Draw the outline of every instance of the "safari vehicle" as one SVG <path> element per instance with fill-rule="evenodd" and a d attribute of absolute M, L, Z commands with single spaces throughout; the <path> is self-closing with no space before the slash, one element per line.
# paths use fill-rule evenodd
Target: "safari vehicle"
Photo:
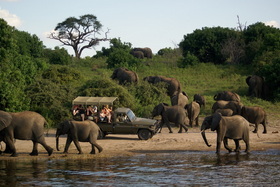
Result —
<path fill-rule="evenodd" d="M 87 116 L 87 119 L 96 121 L 102 132 L 101 138 L 103 138 L 109 134 L 137 134 L 140 140 L 146 140 L 152 138 L 156 133 L 158 129 L 159 125 L 158 121 L 151 119 L 142 118 L 136 117 L 132 110 L 128 108 L 118 108 L 112 111 L 112 120 L 110 124 L 106 119 L 102 121 L 99 117 L 99 111 L 101 110 L 102 106 L 107 105 L 113 107 L 113 103 L 118 97 L 82 97 L 80 96 L 73 100 L 72 105 L 82 105 L 86 108 L 88 106 L 97 106 L 98 110 L 97 114 L 91 116 Z"/>

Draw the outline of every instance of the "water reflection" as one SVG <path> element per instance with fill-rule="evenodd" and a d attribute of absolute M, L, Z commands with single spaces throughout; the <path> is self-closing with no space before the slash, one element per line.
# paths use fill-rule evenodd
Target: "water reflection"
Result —
<path fill-rule="evenodd" d="M 279 185 L 280 177 L 279 171 L 280 165 L 280 155 L 279 151 L 258 152 L 253 152 L 250 154 L 222 154 L 218 156 L 213 152 L 199 152 L 192 151 L 180 152 L 178 151 L 173 153 L 170 151 L 166 153 L 144 153 L 131 157 L 105 158 L 78 160 L 57 159 L 43 160 L 0 160 L 0 186 L 20 186 L 24 185 L 29 186 L 35 185 L 46 186 L 60 185 L 67 186 L 73 186 L 77 185 L 90 186 L 94 185 L 105 186 L 128 186 L 126 185 L 141 186 L 145 185 L 152 186 L 168 186 L 173 185 L 177 186 L 194 185 L 206 185 L 217 186 L 222 184 L 225 186 L 263 185 Z"/>

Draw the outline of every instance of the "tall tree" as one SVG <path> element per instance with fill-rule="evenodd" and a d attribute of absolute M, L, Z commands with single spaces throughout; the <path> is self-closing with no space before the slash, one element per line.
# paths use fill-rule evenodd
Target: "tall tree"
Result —
<path fill-rule="evenodd" d="M 82 53 L 84 49 L 87 49 L 95 46 L 99 44 L 100 41 L 108 41 L 107 34 L 110 31 L 105 32 L 105 37 L 101 38 L 98 38 L 97 35 L 99 35 L 102 30 L 102 25 L 97 19 L 97 17 L 91 14 L 85 14 L 87 15 L 80 16 L 79 19 L 74 17 L 70 17 L 66 19 L 66 20 L 62 22 L 57 24 L 55 31 L 50 34 L 50 38 L 53 39 L 57 40 L 63 44 L 64 45 L 72 47 L 74 51 L 77 58 L 80 58 Z"/>

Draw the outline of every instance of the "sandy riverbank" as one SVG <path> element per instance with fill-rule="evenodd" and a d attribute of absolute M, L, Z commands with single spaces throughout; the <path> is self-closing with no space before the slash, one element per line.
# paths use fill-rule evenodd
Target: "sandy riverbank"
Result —
<path fill-rule="evenodd" d="M 138 139 L 137 135 L 109 135 L 104 139 L 98 140 L 98 143 L 103 147 L 104 151 L 95 155 L 90 155 L 91 145 L 88 143 L 80 143 L 84 154 L 79 156 L 76 148 L 73 143 L 71 144 L 68 155 L 62 153 L 65 145 L 66 137 L 61 135 L 60 140 L 60 151 L 55 151 L 55 129 L 49 130 L 46 140 L 47 144 L 54 148 L 54 153 L 49 157 L 47 153 L 41 145 L 39 145 L 39 156 L 34 157 L 28 156 L 32 149 L 32 141 L 26 141 L 16 140 L 15 146 L 19 155 L 16 159 L 41 158 L 49 158 L 53 159 L 68 158 L 90 158 L 99 157 L 122 156 L 127 156 L 135 154 L 143 154 L 164 153 L 180 151 L 212 151 L 214 155 L 216 144 L 216 132 L 206 131 L 206 135 L 209 142 L 212 146 L 207 148 L 201 136 L 199 128 L 189 128 L 188 133 L 177 133 L 178 129 L 174 128 L 174 133 L 168 133 L 168 128 L 163 128 L 162 133 L 156 134 L 153 138 L 146 141 Z M 262 134 L 262 127 L 259 128 L 259 137 L 250 131 L 250 143 L 251 151 L 254 151 L 274 149 L 280 150 L 280 127 L 268 127 L 268 134 Z M 1 154 L 0 159 L 14 159 L 9 157 L 9 154 Z M 245 145 L 241 140 L 241 145 L 242 151 L 244 151 Z M 227 152 L 222 145 L 221 153 L 225 153 Z M 230 145 L 234 147 L 233 141 L 229 141 Z M 251 131 L 254 129 L 251 126 Z M 2 150 L 5 149 L 3 145 Z"/>

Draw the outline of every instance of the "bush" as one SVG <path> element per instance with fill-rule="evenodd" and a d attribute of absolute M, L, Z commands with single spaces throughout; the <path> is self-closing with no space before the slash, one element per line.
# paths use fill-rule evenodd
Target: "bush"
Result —
<path fill-rule="evenodd" d="M 119 85 L 115 82 L 108 78 L 100 77 L 96 77 L 96 79 L 87 81 L 78 91 L 78 95 L 82 96 L 101 97 L 118 97 L 118 101 L 114 102 L 114 105 L 120 107 L 126 107 L 133 108 L 135 103 L 134 99 L 127 89 Z"/>
<path fill-rule="evenodd" d="M 179 68 L 185 68 L 189 66 L 197 65 L 199 63 L 199 59 L 194 55 L 189 52 L 188 52 L 185 57 L 180 58 L 177 63 Z"/>
<path fill-rule="evenodd" d="M 110 54 L 106 62 L 107 62 L 107 67 L 109 68 L 113 68 L 124 67 L 129 68 L 131 66 L 138 65 L 136 64 L 142 60 L 140 60 L 138 59 L 133 57 L 129 52 L 129 51 L 122 49 L 114 49 L 114 51 L 110 53 Z"/>
<path fill-rule="evenodd" d="M 54 50 L 50 49 L 44 49 L 44 57 L 47 58 L 50 64 L 57 64 L 64 65 L 68 65 L 72 62 L 71 57 L 68 53 L 66 49 L 57 47 L 56 46 Z"/>
<path fill-rule="evenodd" d="M 264 64 L 259 70 L 258 73 L 259 74 L 264 77 L 265 77 L 265 81 L 267 84 L 269 88 L 270 92 L 270 99 L 272 99 L 276 101 L 280 101 L 280 87 L 279 89 L 280 81 L 280 76 L 279 78 L 280 72 L 280 57 L 277 57 L 271 61 L 271 63 Z"/>
<path fill-rule="evenodd" d="M 139 82 L 137 86 L 132 85 L 128 87 L 130 93 L 132 93 L 135 98 L 136 102 L 136 108 L 135 106 L 134 111 L 138 116 L 147 117 L 151 117 L 151 113 L 154 107 L 160 103 L 164 102 L 167 98 L 169 101 L 169 97 L 166 94 L 166 88 L 164 84 L 165 83 L 161 83 L 154 85 L 147 82 Z"/>

